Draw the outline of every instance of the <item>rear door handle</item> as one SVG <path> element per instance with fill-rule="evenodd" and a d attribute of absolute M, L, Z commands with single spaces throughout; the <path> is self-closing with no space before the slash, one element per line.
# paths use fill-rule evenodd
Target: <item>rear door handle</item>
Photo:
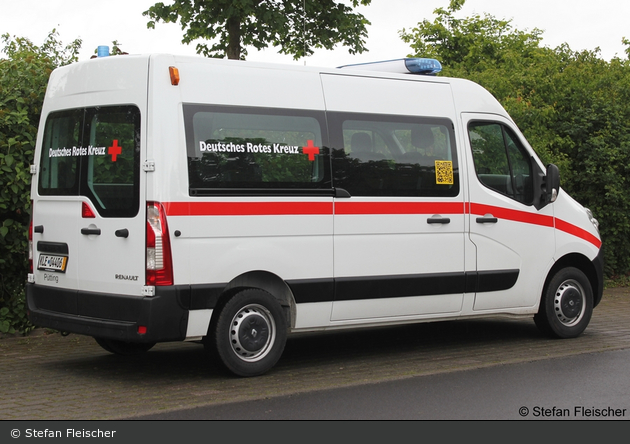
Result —
<path fill-rule="evenodd" d="M 97 228 L 82 228 L 81 230 L 81 234 L 86 235 L 100 235 L 101 233 L 101 229 Z"/>
<path fill-rule="evenodd" d="M 124 238 L 128 238 L 129 234 L 129 230 L 127 229 L 120 229 L 115 231 L 115 235 L 118 237 Z"/>

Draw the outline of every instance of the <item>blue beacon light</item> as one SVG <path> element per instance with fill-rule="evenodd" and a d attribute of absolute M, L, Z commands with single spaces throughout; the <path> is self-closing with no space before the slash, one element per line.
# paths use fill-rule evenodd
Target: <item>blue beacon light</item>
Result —
<path fill-rule="evenodd" d="M 109 55 L 109 47 L 107 46 L 98 46 L 97 52 L 97 56 L 100 57 L 108 57 Z"/>

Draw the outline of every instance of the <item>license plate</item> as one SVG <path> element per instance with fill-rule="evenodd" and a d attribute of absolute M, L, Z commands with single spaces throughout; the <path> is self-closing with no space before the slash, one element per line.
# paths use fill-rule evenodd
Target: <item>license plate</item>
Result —
<path fill-rule="evenodd" d="M 67 256 L 63 256 L 49 255 L 40 254 L 37 267 L 39 271 L 40 270 L 50 271 L 65 272 L 68 258 Z"/>

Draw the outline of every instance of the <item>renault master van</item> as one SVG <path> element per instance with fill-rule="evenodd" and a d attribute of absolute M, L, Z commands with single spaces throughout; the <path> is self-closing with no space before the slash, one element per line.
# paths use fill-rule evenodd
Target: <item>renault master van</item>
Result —
<path fill-rule="evenodd" d="M 281 356 L 289 334 L 501 315 L 532 318 L 542 331 L 557 338 L 574 338 L 583 332 L 603 294 L 601 241 L 594 216 L 562 190 L 557 167 L 543 165 L 508 114 L 489 92 L 471 81 L 435 76 L 440 64 L 432 60 L 412 59 L 326 69 L 166 55 L 102 57 L 56 69 L 50 77 L 42 112 L 32 173 L 32 223 L 30 233 L 32 266 L 27 287 L 29 318 L 34 325 L 93 337 L 107 351 L 123 355 L 144 352 L 160 341 L 198 341 L 214 352 L 227 369 L 240 376 L 260 375 L 271 369 Z"/>

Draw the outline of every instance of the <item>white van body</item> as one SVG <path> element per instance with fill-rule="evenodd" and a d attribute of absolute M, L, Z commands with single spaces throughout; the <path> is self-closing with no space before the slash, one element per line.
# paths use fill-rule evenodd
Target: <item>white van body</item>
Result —
<path fill-rule="evenodd" d="M 467 80 L 351 68 L 327 69 L 164 55 L 103 57 L 59 68 L 52 73 L 45 98 L 32 173 L 32 271 L 26 288 L 30 319 L 35 325 L 92 336 L 108 351 L 124 354 L 147 350 L 158 341 L 199 341 L 216 350 L 228 370 L 245 377 L 268 371 L 280 358 L 287 335 L 291 333 L 499 315 L 534 317 L 541 330 L 559 337 L 577 337 L 586 327 L 603 291 L 601 241 L 593 215 L 560 189 L 556 167 L 545 168 L 509 116 L 489 92 Z"/>

